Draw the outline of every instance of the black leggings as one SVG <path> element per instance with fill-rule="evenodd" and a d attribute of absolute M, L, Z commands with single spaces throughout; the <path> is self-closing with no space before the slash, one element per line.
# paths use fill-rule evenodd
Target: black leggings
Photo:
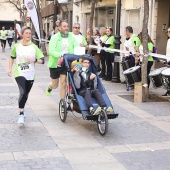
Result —
<path fill-rule="evenodd" d="M 147 68 L 147 73 L 148 79 L 147 77 L 148 81 L 148 88 L 150 85 L 150 81 L 149 74 L 151 70 L 152 64 L 153 66 L 153 61 L 148 61 Z"/>
<path fill-rule="evenodd" d="M 22 109 L 25 107 L 26 102 L 28 98 L 28 95 L 33 85 L 34 80 L 26 80 L 25 77 L 17 77 L 15 78 L 18 85 L 20 94 L 19 99 L 19 108 Z"/>
<path fill-rule="evenodd" d="M 12 44 L 13 38 L 8 38 L 8 43 L 11 48 Z"/>

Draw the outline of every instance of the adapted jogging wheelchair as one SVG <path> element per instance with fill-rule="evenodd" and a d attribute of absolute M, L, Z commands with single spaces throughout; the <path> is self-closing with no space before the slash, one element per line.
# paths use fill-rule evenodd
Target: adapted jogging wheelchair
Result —
<path fill-rule="evenodd" d="M 88 109 L 84 99 L 82 96 L 78 95 L 78 94 L 75 87 L 73 79 L 73 72 L 71 72 L 71 65 L 72 61 L 77 60 L 84 56 L 89 57 L 91 62 L 91 64 L 89 70 L 95 74 L 96 74 L 98 83 L 98 88 L 101 93 L 103 98 L 106 103 L 107 107 L 113 107 L 109 99 L 105 89 L 102 84 L 99 77 L 98 78 L 97 70 L 97 66 L 95 58 L 90 55 L 85 54 L 85 55 L 78 56 L 80 55 L 65 54 L 67 55 L 64 55 L 64 60 L 67 71 L 67 88 L 66 95 L 65 99 L 61 99 L 59 103 L 59 115 L 62 122 L 65 122 L 67 117 L 67 114 L 70 110 L 73 114 L 74 111 L 81 114 L 84 120 L 90 120 L 94 122 L 97 122 L 98 129 L 100 134 L 103 136 L 107 133 L 108 129 L 108 119 L 114 119 L 118 117 L 118 114 L 114 113 L 114 112 L 110 114 L 106 114 L 105 110 L 102 109 L 99 115 L 91 115 L 89 109 Z M 98 106 L 97 102 L 93 97 L 92 99 L 92 103 L 94 107 L 97 107 Z"/>

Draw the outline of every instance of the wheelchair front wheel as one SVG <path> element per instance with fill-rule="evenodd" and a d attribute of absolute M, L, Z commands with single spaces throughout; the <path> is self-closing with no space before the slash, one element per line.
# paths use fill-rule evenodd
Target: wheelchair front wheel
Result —
<path fill-rule="evenodd" d="M 108 131 L 108 118 L 106 112 L 102 109 L 98 116 L 97 124 L 100 135 L 104 136 L 104 134 L 105 136 Z"/>
<path fill-rule="evenodd" d="M 60 120 L 63 122 L 65 122 L 67 117 L 67 107 L 66 103 L 64 99 L 61 99 L 59 103 L 59 112 Z"/>

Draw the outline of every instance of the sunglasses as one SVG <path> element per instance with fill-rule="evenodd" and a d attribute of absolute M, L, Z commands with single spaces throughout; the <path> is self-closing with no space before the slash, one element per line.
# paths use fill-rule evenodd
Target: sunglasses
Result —
<path fill-rule="evenodd" d="M 90 64 L 90 62 L 82 62 L 85 64 Z"/>
<path fill-rule="evenodd" d="M 170 33 L 170 31 L 167 31 L 167 33 Z"/>
<path fill-rule="evenodd" d="M 80 29 L 80 27 L 73 27 L 76 29 Z"/>

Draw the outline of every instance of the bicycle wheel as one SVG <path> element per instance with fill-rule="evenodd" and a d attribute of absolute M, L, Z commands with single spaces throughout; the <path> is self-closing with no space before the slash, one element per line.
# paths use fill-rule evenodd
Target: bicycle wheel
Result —
<path fill-rule="evenodd" d="M 100 135 L 104 136 L 104 134 L 105 136 L 108 131 L 108 118 L 106 112 L 102 109 L 99 115 L 98 116 L 97 124 Z"/>
<path fill-rule="evenodd" d="M 67 107 L 66 103 L 64 99 L 61 99 L 59 103 L 59 112 L 60 120 L 63 122 L 65 122 L 67 117 Z"/>

